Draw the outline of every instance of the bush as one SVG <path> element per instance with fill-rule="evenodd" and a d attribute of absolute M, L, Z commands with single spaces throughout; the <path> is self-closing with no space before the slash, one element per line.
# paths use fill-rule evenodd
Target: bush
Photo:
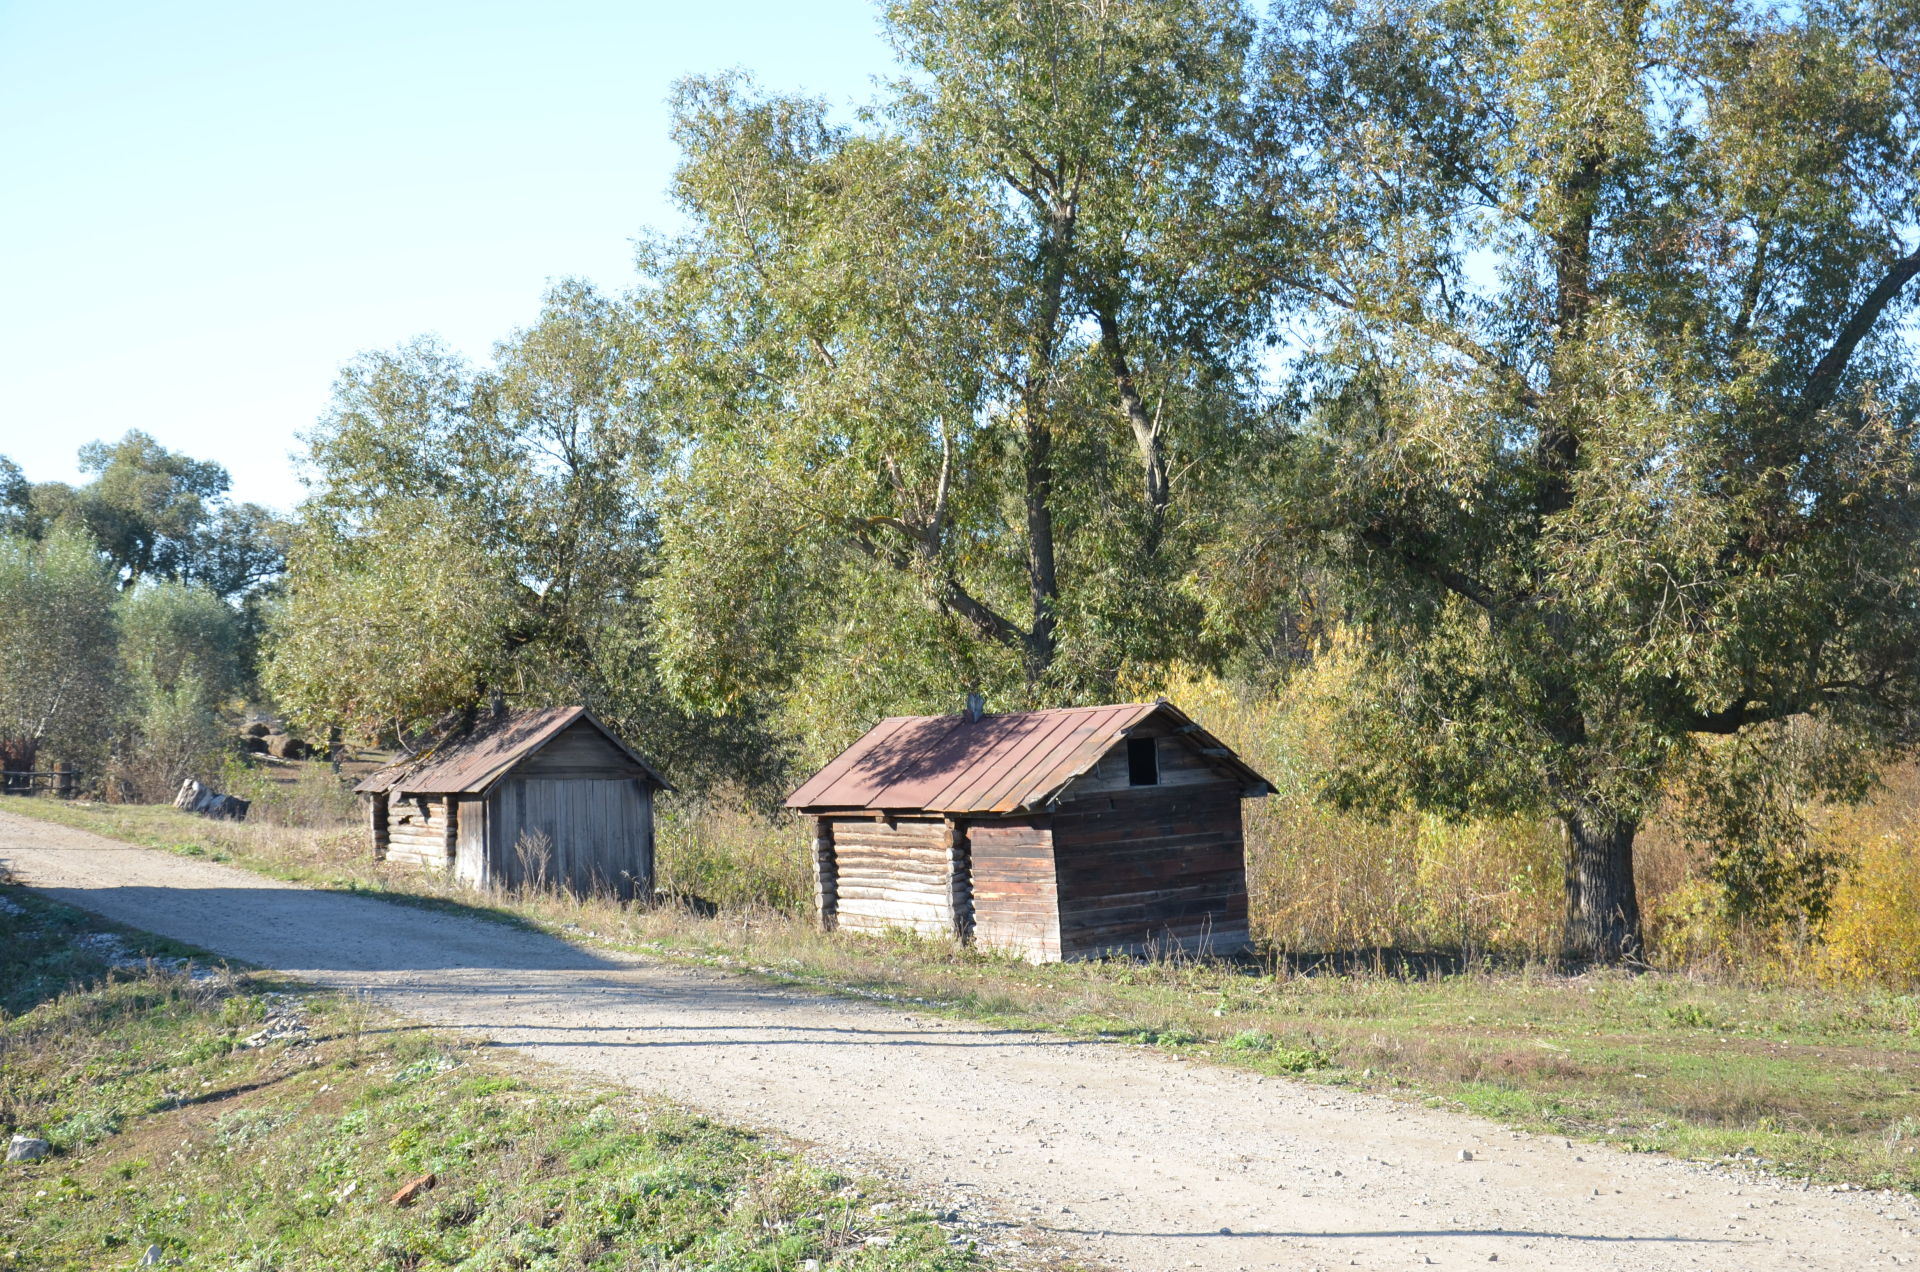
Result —
<path fill-rule="evenodd" d="M 226 736 L 198 681 L 190 679 L 168 690 L 148 682 L 139 686 L 134 694 L 139 706 L 130 729 L 118 747 L 110 771 L 114 788 L 132 802 L 168 802 L 185 779 L 192 777 L 208 779 L 223 765 Z"/>
<path fill-rule="evenodd" d="M 809 913 L 813 905 L 813 882 L 801 819 L 789 814 L 766 814 L 753 810 L 744 799 L 724 795 L 706 797 L 666 796 L 656 808 L 656 887 L 673 897 L 701 899 L 726 908 L 766 906 L 791 913 Z"/>
<path fill-rule="evenodd" d="M 1819 970 L 1830 979 L 1849 982 L 1872 982 L 1903 987 L 1920 985 L 1920 853 L 1915 853 L 1913 836 L 1888 833 L 1864 840 L 1853 849 L 1832 900 L 1817 959 Z"/>

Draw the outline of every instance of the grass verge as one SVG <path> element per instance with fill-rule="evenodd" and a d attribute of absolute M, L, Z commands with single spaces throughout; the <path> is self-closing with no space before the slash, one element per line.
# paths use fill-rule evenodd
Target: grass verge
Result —
<path fill-rule="evenodd" d="M 1210 1061 L 1450 1105 L 1511 1125 L 1647 1151 L 1722 1161 L 1832 1184 L 1920 1191 L 1920 996 L 1796 985 L 1759 986 L 1668 973 L 1560 975 L 1541 967 L 1457 969 L 1384 955 L 1306 970 L 1282 960 L 1266 966 L 1185 960 L 1100 962 L 1033 966 L 936 941 L 821 934 L 802 918 L 767 910 L 730 910 L 709 919 L 676 907 L 645 909 L 555 896 L 487 897 L 367 859 L 359 836 L 207 823 L 161 808 L 9 801 L 3 806 L 130 841 L 223 859 L 282 878 L 433 904 L 533 925 L 573 939 L 737 970 L 839 993 L 898 1000 L 959 1016 L 1159 1047 Z"/>
<path fill-rule="evenodd" d="M 154 938 L 111 930 L 77 911 L 0 887 L 0 1141 L 17 1131 L 52 1143 L 49 1158 L 0 1167 L 0 1267 L 9 1271 L 129 1267 L 145 1256 L 180 1266 L 231 1269 L 696 1269 L 791 1272 L 813 1267 L 861 1272 L 971 1272 L 981 1260 L 926 1214 L 878 1184 L 809 1165 L 779 1145 L 665 1105 L 553 1079 L 517 1076 L 475 1045 L 373 1019 L 356 1001 L 256 975 L 181 961 L 182 949 Z M 390 1201 L 402 1187 L 431 1173 L 434 1182 L 407 1205 Z"/>

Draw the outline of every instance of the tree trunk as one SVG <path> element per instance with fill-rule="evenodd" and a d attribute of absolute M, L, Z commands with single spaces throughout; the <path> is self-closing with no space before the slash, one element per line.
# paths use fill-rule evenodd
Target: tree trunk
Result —
<path fill-rule="evenodd" d="M 1095 309 L 1102 337 L 1102 346 L 1108 361 L 1122 412 L 1133 433 L 1143 468 L 1145 502 L 1149 516 L 1143 548 L 1149 557 L 1158 552 L 1164 531 L 1170 497 L 1169 481 L 1158 421 L 1148 411 L 1139 392 L 1112 304 L 1102 304 Z"/>
<path fill-rule="evenodd" d="M 1634 874 L 1633 847 L 1638 823 L 1590 809 L 1563 814 L 1568 850 L 1565 880 L 1567 909 L 1564 944 L 1567 957 L 1575 962 L 1613 964 L 1640 959 L 1642 951 L 1641 925 Z"/>
<path fill-rule="evenodd" d="M 1024 474 L 1031 626 L 1026 641 L 1026 673 L 1029 684 L 1037 684 L 1049 669 L 1056 653 L 1058 591 L 1052 503 L 1053 472 L 1051 414 L 1054 407 L 1056 358 L 1068 262 L 1075 236 L 1076 212 L 1071 203 L 1057 203 L 1047 210 L 1046 232 L 1041 243 L 1041 291 L 1021 397 L 1024 422 Z"/>

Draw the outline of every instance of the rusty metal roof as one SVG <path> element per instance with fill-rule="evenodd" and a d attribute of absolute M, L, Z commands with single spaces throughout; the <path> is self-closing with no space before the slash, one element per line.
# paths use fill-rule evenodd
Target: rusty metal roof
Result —
<path fill-rule="evenodd" d="M 445 738 L 414 756 L 402 759 L 370 774 L 354 787 L 358 793 L 441 794 L 481 794 L 570 726 L 584 719 L 641 769 L 645 776 L 661 789 L 672 789 L 660 774 L 582 706 L 569 706 L 517 712 L 483 719 L 469 732 Z"/>
<path fill-rule="evenodd" d="M 786 807 L 811 810 L 856 809 L 950 813 L 1006 813 L 1039 806 L 1087 770 L 1133 729 L 1161 714 L 1212 762 L 1250 785 L 1266 786 L 1263 779 L 1175 707 L 1163 702 L 1054 709 L 986 716 L 892 717 L 882 721 L 787 798 Z"/>

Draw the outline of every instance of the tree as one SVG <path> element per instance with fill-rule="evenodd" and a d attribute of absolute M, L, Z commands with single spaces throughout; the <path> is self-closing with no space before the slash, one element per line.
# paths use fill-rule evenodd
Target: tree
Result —
<path fill-rule="evenodd" d="M 657 538 L 647 497 L 666 458 L 644 405 L 650 366 L 628 309 L 580 283 L 563 283 L 550 292 L 538 322 L 498 345 L 492 366 L 473 367 L 428 340 L 362 358 L 341 372 L 330 413 L 308 438 L 309 496 L 301 507 L 285 592 L 270 632 L 268 680 L 279 700 L 310 725 L 341 725 L 363 736 L 398 736 L 484 709 L 494 697 L 530 705 L 583 702 L 657 758 L 682 770 L 764 779 L 774 757 L 743 720 L 691 720 L 672 708 L 654 673 L 653 630 L 645 592 Z"/>
<path fill-rule="evenodd" d="M 115 443 L 93 442 L 80 448 L 80 466 L 95 478 L 81 487 L 49 482 L 32 487 L 28 499 L 31 527 L 63 525 L 85 530 L 114 567 L 124 590 L 148 580 L 192 581 L 206 584 L 224 597 L 237 601 L 256 593 L 277 576 L 284 560 L 285 531 L 278 518 L 257 504 L 233 505 L 226 499 L 231 479 L 222 465 L 170 451 L 137 429 Z"/>
<path fill-rule="evenodd" d="M 31 507 L 31 488 L 19 466 L 6 456 L 0 456 L 0 534 L 17 535 L 24 534 L 30 525 Z"/>
<path fill-rule="evenodd" d="M 223 701 L 242 689 L 248 676 L 243 658 L 248 644 L 243 616 L 206 586 L 174 582 L 144 583 L 121 595 L 118 607 L 119 657 L 128 713 L 117 748 L 117 774 L 146 800 L 168 799 L 185 777 L 205 774 L 218 757 L 225 734 L 216 715 Z"/>
<path fill-rule="evenodd" d="M 1632 856 L 1636 831 L 1678 764 L 1703 759 L 1711 737 L 1785 738 L 1777 722 L 1810 715 L 1854 762 L 1838 766 L 1837 785 L 1914 738 L 1920 574 L 1913 277 L 1920 272 L 1915 92 L 1920 91 L 1920 36 L 1909 5 L 1668 0 L 1605 7 L 1575 0 L 1321 3 L 1283 5 L 1265 61 L 1272 201 L 1301 233 L 1277 239 L 1270 277 L 1319 306 L 1315 346 L 1302 378 L 1312 402 L 1273 527 L 1338 568 L 1374 641 L 1370 695 L 1352 709 L 1346 799 L 1473 812 L 1519 807 L 1554 814 L 1567 828 L 1567 949 L 1578 958 L 1630 959 L 1641 945 Z"/>
<path fill-rule="evenodd" d="M 667 356 L 656 378 L 682 427 L 683 461 L 663 502 L 664 566 L 657 593 L 669 620 L 668 671 L 682 692 L 718 706 L 760 695 L 845 694 L 841 717 L 909 704 L 950 706 L 962 685 L 1029 702 L 1110 691 L 1124 662 L 1165 655 L 1197 622 L 1185 576 L 1254 418 L 1247 407 L 1251 331 L 1261 318 L 1258 290 L 1240 286 L 1245 217 L 1233 199 L 1252 24 L 1236 4 L 917 1 L 888 8 L 888 30 L 910 71 L 856 127 L 835 125 L 821 102 L 761 96 L 741 77 L 688 81 L 676 99 L 676 136 L 685 156 L 675 187 L 692 229 L 649 250 L 647 311 Z"/>
<path fill-rule="evenodd" d="M 115 589 L 111 574 L 85 537 L 71 530 L 56 530 L 39 542 L 16 536 L 0 536 L 0 767 L 32 769 L 37 755 L 47 750 L 64 759 L 91 762 L 103 758 L 120 703 L 116 667 Z"/>
<path fill-rule="evenodd" d="M 119 604 L 120 651 L 123 664 L 133 678 L 169 695 L 191 685 L 209 708 L 245 687 L 241 621 L 236 611 L 209 588 L 190 584 L 165 582 L 145 584 L 124 595 Z"/>

